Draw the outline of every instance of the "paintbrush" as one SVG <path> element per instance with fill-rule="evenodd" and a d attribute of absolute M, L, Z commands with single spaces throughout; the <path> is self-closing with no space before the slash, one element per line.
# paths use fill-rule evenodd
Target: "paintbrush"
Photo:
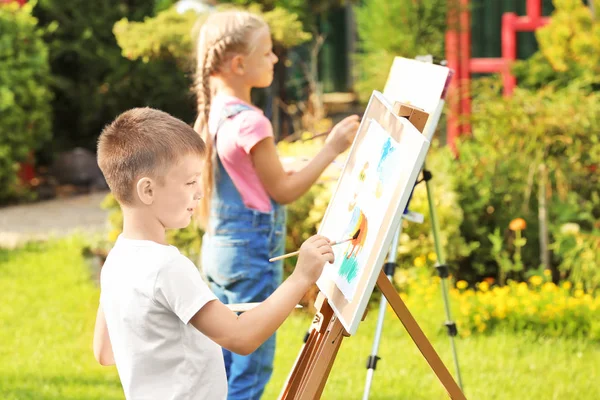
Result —
<path fill-rule="evenodd" d="M 294 252 L 289 253 L 269 259 L 269 262 L 272 262 L 283 259 L 298 255 L 300 251 L 299 250 Z M 360 229 L 359 228 L 353 236 L 343 240 L 330 243 L 331 246 L 342 244 L 355 239 L 359 237 Z"/>

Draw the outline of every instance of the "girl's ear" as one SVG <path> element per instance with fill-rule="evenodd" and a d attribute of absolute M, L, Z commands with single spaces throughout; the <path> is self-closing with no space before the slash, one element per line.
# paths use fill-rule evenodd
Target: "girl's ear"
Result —
<path fill-rule="evenodd" d="M 244 60 L 245 62 L 243 55 L 238 54 L 233 57 L 232 58 L 230 63 L 231 71 L 235 74 L 240 75 L 244 74 Z"/>
<path fill-rule="evenodd" d="M 139 179 L 136 185 L 136 191 L 138 196 L 144 205 L 151 205 L 154 200 L 154 184 L 153 180 L 147 177 L 142 177 L 144 178 Z"/>

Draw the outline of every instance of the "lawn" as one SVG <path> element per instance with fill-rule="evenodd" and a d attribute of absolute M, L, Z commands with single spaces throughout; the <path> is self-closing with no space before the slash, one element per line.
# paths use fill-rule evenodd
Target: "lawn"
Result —
<path fill-rule="evenodd" d="M 0 250 L 0 327 L 0 400 L 45 399 L 56 400 L 87 399 L 124 399 L 114 367 L 104 368 L 96 364 L 91 351 L 92 333 L 99 292 L 81 255 L 84 242 L 80 237 L 43 244 L 30 244 L 19 250 Z M 520 335 L 498 333 L 488 336 L 474 336 L 456 341 L 465 391 L 468 399 L 600 399 L 600 388 L 597 382 L 600 377 L 600 344 L 577 340 L 536 338 L 528 334 Z M 447 399 L 443 388 L 393 314 L 387 313 L 379 355 L 383 358 L 378 364 L 371 392 L 371 399 Z M 376 307 L 360 327 L 356 336 L 345 339 L 327 384 L 323 399 L 360 399 L 364 388 L 366 373 L 365 362 L 371 350 L 377 315 Z M 286 322 L 279 332 L 275 374 L 265 393 L 265 400 L 276 397 L 295 359 L 311 317 L 299 311 Z M 443 320 L 442 310 L 432 309 L 427 317 L 415 315 L 449 369 L 454 371 L 447 335 L 439 333 L 431 318 Z"/>

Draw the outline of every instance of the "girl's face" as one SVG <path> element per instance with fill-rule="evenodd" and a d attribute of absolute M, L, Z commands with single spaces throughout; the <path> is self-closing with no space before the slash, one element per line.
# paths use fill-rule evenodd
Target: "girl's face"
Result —
<path fill-rule="evenodd" d="M 274 64 L 278 61 L 278 57 L 273 52 L 273 48 L 270 31 L 266 26 L 255 33 L 250 44 L 251 52 L 240 60 L 243 70 L 243 75 L 245 83 L 251 87 L 262 88 L 270 86 L 273 80 Z"/>

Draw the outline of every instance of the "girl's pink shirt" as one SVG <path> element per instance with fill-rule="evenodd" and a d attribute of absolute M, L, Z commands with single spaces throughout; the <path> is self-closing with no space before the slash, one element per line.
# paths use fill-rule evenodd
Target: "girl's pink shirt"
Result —
<path fill-rule="evenodd" d="M 224 107 L 237 104 L 243 104 L 251 106 L 252 110 L 244 111 L 228 119 L 220 128 L 216 142 L 217 152 L 224 167 L 241 196 L 246 207 L 263 212 L 270 212 L 272 208 L 270 197 L 261 182 L 254 168 L 250 154 L 251 149 L 258 143 L 266 138 L 273 137 L 272 125 L 261 110 L 233 96 L 217 95 L 212 99 L 208 126 L 211 134 L 215 135 L 221 114 Z"/>

